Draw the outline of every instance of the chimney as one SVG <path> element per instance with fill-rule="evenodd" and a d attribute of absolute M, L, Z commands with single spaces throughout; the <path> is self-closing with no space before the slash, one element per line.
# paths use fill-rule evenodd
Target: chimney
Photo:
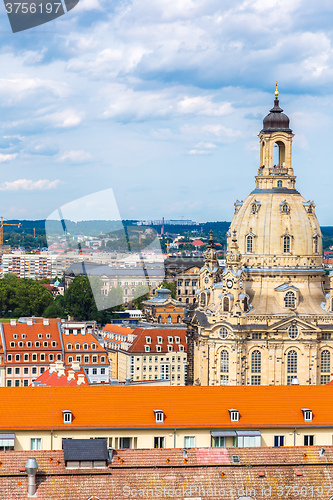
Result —
<path fill-rule="evenodd" d="M 75 374 L 74 370 L 69 370 L 68 373 L 67 381 L 69 382 L 74 379 L 75 379 Z"/>
<path fill-rule="evenodd" d="M 80 362 L 78 361 L 73 361 L 72 364 L 72 370 L 77 371 L 81 370 L 80 369 Z"/>
<path fill-rule="evenodd" d="M 43 326 L 49 326 L 49 319 L 48 318 L 44 318 L 43 321 Z"/>
<path fill-rule="evenodd" d="M 49 373 L 51 374 L 55 371 L 57 371 L 57 366 L 54 362 L 53 364 L 50 364 Z"/>
<path fill-rule="evenodd" d="M 10 322 L 11 327 L 12 326 L 16 326 L 16 319 L 11 319 Z"/>
<path fill-rule="evenodd" d="M 33 321 L 32 318 L 28 318 L 27 321 L 27 326 L 32 326 L 33 325 Z"/>
<path fill-rule="evenodd" d="M 38 467 L 38 466 L 37 462 L 35 458 L 28 458 L 27 463 L 26 461 L 25 469 L 28 476 L 28 486 L 27 490 L 28 494 L 28 497 L 34 497 L 36 494 L 36 475 Z"/>
<path fill-rule="evenodd" d="M 78 374 L 77 385 L 80 385 L 85 382 L 85 375 L 82 373 L 80 373 Z"/>

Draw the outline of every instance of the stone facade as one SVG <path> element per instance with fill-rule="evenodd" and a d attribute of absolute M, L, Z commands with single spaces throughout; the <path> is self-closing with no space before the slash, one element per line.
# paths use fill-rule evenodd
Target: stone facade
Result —
<path fill-rule="evenodd" d="M 279 385 L 295 383 L 306 384 L 325 384 L 330 381 L 333 349 L 333 314 L 332 310 L 333 278 L 325 275 L 322 256 L 322 237 L 313 202 L 305 200 L 295 188 L 296 179 L 291 162 L 291 153 L 293 134 L 289 126 L 289 119 L 278 105 L 277 93 L 273 108 L 264 120 L 264 125 L 259 135 L 260 145 L 260 165 L 255 179 L 256 187 L 244 201 L 236 201 L 234 215 L 228 234 L 227 264 L 224 270 L 219 268 L 212 237 L 205 258 L 205 264 L 201 270 L 198 306 L 188 319 L 188 373 L 187 384 L 192 385 Z M 273 165 L 273 146 L 278 148 L 278 163 Z"/>

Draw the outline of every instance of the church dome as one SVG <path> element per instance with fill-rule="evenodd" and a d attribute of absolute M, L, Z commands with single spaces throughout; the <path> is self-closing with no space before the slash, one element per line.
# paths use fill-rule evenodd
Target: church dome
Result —
<path fill-rule="evenodd" d="M 268 115 L 264 118 L 263 123 L 263 127 L 262 132 L 266 133 L 269 132 L 282 131 L 291 133 L 292 132 L 289 126 L 289 117 L 283 113 L 283 109 L 279 108 L 279 100 L 275 98 L 274 103 L 274 107 L 270 111 Z"/>

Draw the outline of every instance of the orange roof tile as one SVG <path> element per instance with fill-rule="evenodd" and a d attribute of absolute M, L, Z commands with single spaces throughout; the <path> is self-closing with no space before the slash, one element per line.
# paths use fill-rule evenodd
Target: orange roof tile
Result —
<path fill-rule="evenodd" d="M 108 331 L 106 332 L 112 333 L 126 335 L 133 333 L 134 329 L 132 328 L 123 327 L 118 325 L 108 324 L 107 324 L 100 330 L 104 331 Z"/>
<path fill-rule="evenodd" d="M 333 403 L 333 386 L 262 386 L 216 387 L 169 387 L 140 386 L 70 387 L 0 388 L 0 400 L 6 411 L 1 414 L 0 429 L 44 429 L 69 428 L 62 420 L 62 410 L 68 409 L 73 412 L 74 418 L 71 428 L 85 429 L 96 428 L 102 429 L 113 428 L 213 428 L 234 429 L 276 427 L 333 427 L 332 407 Z M 163 410 L 165 414 L 164 422 L 156 425 L 153 410 L 157 408 Z M 240 422 L 230 422 L 229 407 L 240 411 Z M 310 408 L 313 412 L 313 421 L 304 422 L 302 408 Z"/>
<path fill-rule="evenodd" d="M 166 345 L 172 345 L 174 349 L 173 353 L 174 352 L 179 352 L 179 344 L 183 346 L 185 353 L 187 348 L 186 337 L 186 329 L 166 328 L 152 328 L 146 329 L 137 327 L 134 331 L 133 334 L 137 336 L 129 350 L 132 353 L 145 353 L 145 345 L 150 345 L 150 352 L 153 353 L 159 352 L 161 353 L 165 353 L 169 352 Z M 146 343 L 146 337 L 151 337 L 151 343 Z M 168 337 L 173 337 L 173 343 L 169 344 Z M 157 337 L 162 337 L 163 341 L 159 344 Z M 180 337 L 180 343 L 176 343 L 175 337 Z M 155 350 L 157 345 L 161 347 L 160 351 Z"/>
<path fill-rule="evenodd" d="M 46 326 L 41 323 L 34 323 L 30 326 L 24 323 L 16 323 L 15 327 L 8 323 L 2 323 L 4 337 L 6 348 L 8 352 L 31 351 L 41 350 L 46 351 L 52 351 L 61 349 L 61 343 L 58 323 L 53 323 L 47 326 Z M 32 342 L 32 346 L 28 348 L 27 343 L 28 341 Z M 44 341 L 49 343 L 47 347 L 42 346 Z M 18 342 L 23 342 L 23 347 L 18 347 Z M 35 342 L 40 341 L 40 346 L 36 347 Z M 56 341 L 56 346 L 52 346 L 51 341 Z M 11 341 L 15 344 L 11 348 Z M 50 333 L 49 337 L 45 336 Z M 13 336 L 17 334 L 17 338 Z"/>
<path fill-rule="evenodd" d="M 37 378 L 35 380 L 33 385 L 36 386 L 36 385 L 50 387 L 74 387 L 78 386 L 78 375 L 84 375 L 84 381 L 79 384 L 81 386 L 85 385 L 89 385 L 88 380 L 84 371 L 81 366 L 80 370 L 74 372 L 74 378 L 69 379 L 69 371 L 72 369 L 64 368 L 64 375 L 60 375 L 56 370 L 51 373 L 49 368 Z"/>

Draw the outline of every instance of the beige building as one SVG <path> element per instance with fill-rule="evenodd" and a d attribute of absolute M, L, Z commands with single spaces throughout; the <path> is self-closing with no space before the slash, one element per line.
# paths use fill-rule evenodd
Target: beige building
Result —
<path fill-rule="evenodd" d="M 330 381 L 331 375 L 333 339 L 333 276 L 325 276 L 322 258 L 322 237 L 313 202 L 305 200 L 295 187 L 296 178 L 292 166 L 292 141 L 294 136 L 289 126 L 289 118 L 281 111 L 277 90 L 274 106 L 263 120 L 263 128 L 259 134 L 260 150 L 260 164 L 255 180 L 255 188 L 246 199 L 235 203 L 235 212 L 228 234 L 228 248 L 225 270 L 219 268 L 212 236 L 205 257 L 205 264 L 200 272 L 199 303 L 188 324 L 188 385 L 244 385 L 325 384 Z M 275 149 L 279 152 L 275 161 L 273 153 Z"/>
<path fill-rule="evenodd" d="M 68 387 L 56 387 L 0 388 L 1 401 L 5 410 L 0 423 L 0 449 L 31 450 L 61 450 L 63 438 L 83 439 L 96 438 L 106 438 L 110 448 L 196 448 L 209 447 L 222 448 L 226 447 L 294 446 L 331 445 L 333 441 L 333 430 L 330 405 L 333 401 L 333 386 L 309 387 L 295 386 L 263 387 L 133 387 L 129 385 L 122 387 L 92 386 Z M 24 414 L 16 410 L 24 406 Z"/>

